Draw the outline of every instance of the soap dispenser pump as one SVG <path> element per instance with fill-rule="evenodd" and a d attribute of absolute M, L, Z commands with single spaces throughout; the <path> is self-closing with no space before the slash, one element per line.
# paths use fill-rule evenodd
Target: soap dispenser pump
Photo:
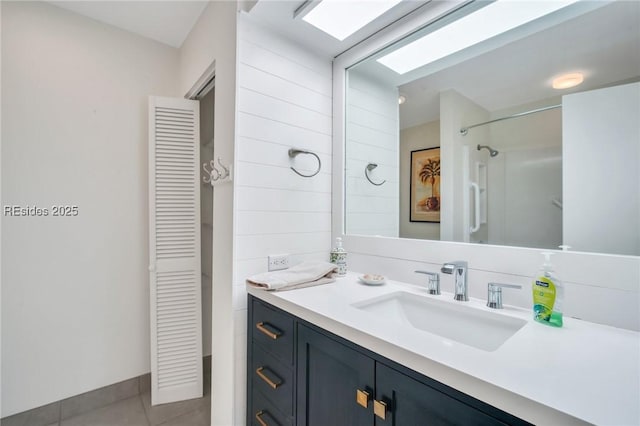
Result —
<path fill-rule="evenodd" d="M 563 323 L 562 309 L 564 294 L 564 287 L 560 279 L 555 275 L 551 261 L 552 252 L 541 252 L 545 259 L 544 263 L 535 277 L 532 284 L 533 302 L 533 309 L 534 319 L 539 322 L 556 327 L 562 327 Z"/>
<path fill-rule="evenodd" d="M 338 276 L 345 276 L 347 272 L 347 263 L 346 259 L 348 254 L 342 246 L 342 238 L 338 237 L 336 239 L 336 247 L 331 251 L 330 256 L 330 262 L 336 264 L 338 268 Z"/>

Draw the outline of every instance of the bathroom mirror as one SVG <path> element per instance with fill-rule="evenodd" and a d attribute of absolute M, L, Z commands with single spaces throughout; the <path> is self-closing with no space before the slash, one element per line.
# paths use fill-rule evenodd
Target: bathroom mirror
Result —
<path fill-rule="evenodd" d="M 499 28 L 485 24 L 495 18 L 504 23 L 504 12 L 490 10 L 519 2 L 474 2 L 348 68 L 346 77 L 344 230 L 346 234 L 425 239 L 555 249 L 564 244 L 577 251 L 640 256 L 640 3 L 633 1 L 607 2 L 565 2 L 554 10 L 540 11 L 530 19 L 519 16 L 499 34 L 479 34 L 475 40 L 473 26 Z M 535 5 L 561 2 L 526 2 Z"/>

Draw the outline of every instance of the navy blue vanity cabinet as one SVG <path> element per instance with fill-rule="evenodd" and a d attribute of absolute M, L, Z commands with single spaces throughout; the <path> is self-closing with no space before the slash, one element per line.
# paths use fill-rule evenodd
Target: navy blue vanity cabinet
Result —
<path fill-rule="evenodd" d="M 303 325 L 299 325 L 297 339 L 297 408 L 296 426 L 318 426 L 335 425 L 368 426 L 373 424 L 373 411 L 371 410 L 375 378 L 375 361 L 363 354 Z"/>
<path fill-rule="evenodd" d="M 247 425 L 264 426 L 289 426 L 293 424 L 294 414 L 295 379 L 294 361 L 295 321 L 293 316 L 259 300 L 250 296 L 249 301 L 248 319 L 247 386 Z"/>
<path fill-rule="evenodd" d="M 522 420 L 410 369 L 356 344 L 249 296 L 248 385 L 247 424 L 261 426 L 287 425 L 306 426 L 451 426 L 455 425 L 466 426 L 531 425 Z"/>
<path fill-rule="evenodd" d="M 506 415 L 503 421 L 469 405 L 463 401 L 439 391 L 433 387 L 381 363 L 376 363 L 376 391 L 374 405 L 377 426 L 386 425 L 407 426 L 412 425 L 465 426 L 469 425 L 480 426 L 517 424 L 522 423 L 519 419 Z M 460 394 L 461 398 L 470 402 L 476 401 L 465 395 Z M 502 414 L 496 410 L 497 414 Z"/>

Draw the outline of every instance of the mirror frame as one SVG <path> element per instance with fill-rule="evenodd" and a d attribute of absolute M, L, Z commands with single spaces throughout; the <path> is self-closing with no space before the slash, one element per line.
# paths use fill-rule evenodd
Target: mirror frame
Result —
<path fill-rule="evenodd" d="M 333 126 L 332 191 L 332 242 L 337 237 L 342 237 L 347 251 L 366 256 L 383 257 L 436 265 L 456 259 L 463 259 L 469 261 L 469 268 L 528 277 L 533 276 L 538 266 L 542 263 L 540 253 L 543 249 L 478 244 L 433 240 L 425 240 L 345 234 L 345 138 L 346 130 L 345 109 L 347 69 L 366 59 L 373 54 L 424 27 L 440 20 L 473 2 L 468 0 L 448 0 L 428 3 L 335 58 L 333 64 Z M 554 257 L 554 262 L 564 281 L 638 293 L 640 289 L 640 256 L 618 255 L 568 251 Z"/>

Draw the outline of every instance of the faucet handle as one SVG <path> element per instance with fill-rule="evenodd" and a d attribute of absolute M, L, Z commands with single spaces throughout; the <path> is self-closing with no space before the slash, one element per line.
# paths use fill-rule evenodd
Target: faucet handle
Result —
<path fill-rule="evenodd" d="M 440 277 L 438 273 L 420 270 L 416 270 L 415 273 L 424 274 L 428 276 L 428 290 L 429 294 L 437 295 L 441 295 L 440 286 Z"/>
<path fill-rule="evenodd" d="M 503 309 L 502 298 L 502 288 L 509 288 L 522 289 L 521 285 L 510 284 L 496 283 L 490 282 L 487 287 L 488 291 L 487 302 L 487 306 L 491 308 L 498 309 Z"/>

